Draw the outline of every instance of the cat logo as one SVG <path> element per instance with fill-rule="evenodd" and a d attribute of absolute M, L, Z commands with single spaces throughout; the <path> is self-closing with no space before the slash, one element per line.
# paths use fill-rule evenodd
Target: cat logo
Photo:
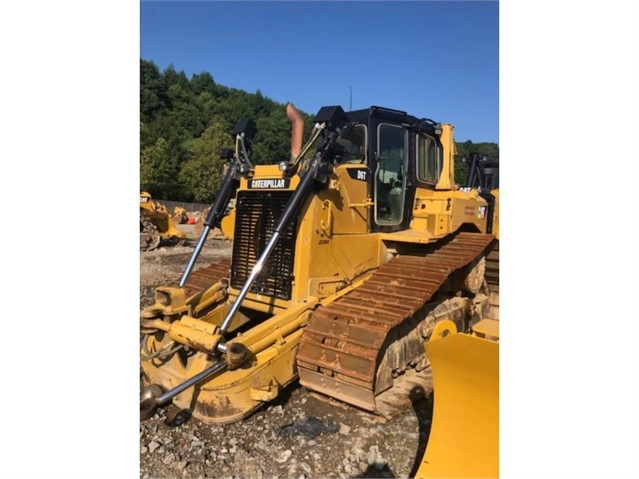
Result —
<path fill-rule="evenodd" d="M 248 185 L 249 189 L 287 189 L 290 183 L 290 179 L 286 178 L 274 179 L 255 179 L 249 180 Z"/>

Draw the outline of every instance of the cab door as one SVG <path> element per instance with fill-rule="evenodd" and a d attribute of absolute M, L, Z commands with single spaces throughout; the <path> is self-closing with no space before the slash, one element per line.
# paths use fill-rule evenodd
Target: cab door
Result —
<path fill-rule="evenodd" d="M 405 207 L 408 176 L 409 144 L 409 132 L 404 126 L 388 122 L 380 121 L 376 127 L 376 143 L 374 143 L 373 162 L 372 168 L 373 172 L 374 208 L 374 223 L 379 231 L 395 231 L 406 228 L 410 220 L 408 211 Z"/>

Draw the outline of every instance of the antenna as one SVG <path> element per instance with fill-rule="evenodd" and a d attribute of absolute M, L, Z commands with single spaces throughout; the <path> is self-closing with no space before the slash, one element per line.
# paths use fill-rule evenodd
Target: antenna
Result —
<path fill-rule="evenodd" d="M 350 97 L 349 106 L 349 110 L 352 110 L 352 89 L 350 85 L 349 87 Z"/>

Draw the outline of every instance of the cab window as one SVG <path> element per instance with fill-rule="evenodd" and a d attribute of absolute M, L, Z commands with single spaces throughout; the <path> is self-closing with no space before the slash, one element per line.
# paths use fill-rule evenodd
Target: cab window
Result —
<path fill-rule="evenodd" d="M 387 124 L 380 124 L 378 128 L 378 154 L 375 175 L 375 195 L 376 201 L 375 220 L 378 225 L 398 225 L 403 221 L 404 194 L 406 182 L 408 143 L 408 133 L 406 129 L 397 125 Z"/>
<path fill-rule="evenodd" d="M 358 124 L 346 131 L 337 141 L 344 149 L 343 156 L 338 160 L 343 163 L 366 163 L 366 128 L 363 124 Z"/>
<path fill-rule="evenodd" d="M 441 151 L 438 147 L 435 139 L 431 137 L 423 135 L 419 135 L 416 142 L 417 154 L 417 172 L 418 180 L 433 184 L 437 182 L 442 168 L 442 162 Z"/>

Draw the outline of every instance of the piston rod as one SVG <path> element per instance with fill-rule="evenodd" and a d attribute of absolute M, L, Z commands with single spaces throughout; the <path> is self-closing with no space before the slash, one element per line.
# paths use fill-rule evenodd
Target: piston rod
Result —
<path fill-rule="evenodd" d="M 172 389 L 156 397 L 148 397 L 140 401 L 140 419 L 143 420 L 147 419 L 153 416 L 158 406 L 168 402 L 174 397 L 199 382 L 219 372 L 225 371 L 228 367 L 226 360 L 220 360 L 208 368 L 188 379 Z"/>

